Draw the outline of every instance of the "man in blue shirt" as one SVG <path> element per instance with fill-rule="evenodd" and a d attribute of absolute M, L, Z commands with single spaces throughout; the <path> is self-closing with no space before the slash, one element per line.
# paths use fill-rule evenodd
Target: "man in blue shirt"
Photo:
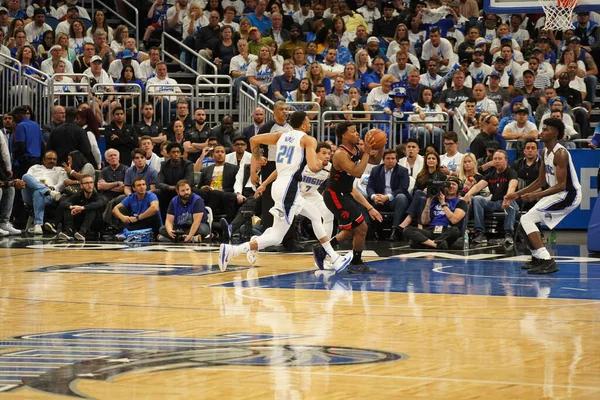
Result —
<path fill-rule="evenodd" d="M 14 158 L 19 167 L 18 177 L 22 176 L 31 166 L 41 163 L 42 150 L 43 146 L 43 138 L 40 125 L 30 119 L 30 113 L 26 107 L 20 106 L 14 109 L 12 114 L 16 125 L 16 134 L 15 143 L 13 148 Z"/>
<path fill-rule="evenodd" d="M 189 182 L 186 180 L 181 180 L 177 182 L 176 189 L 178 195 L 172 199 L 168 207 L 166 218 L 165 225 L 160 228 L 158 239 L 160 241 L 169 242 L 178 241 L 197 243 L 202 242 L 202 237 L 207 237 L 210 233 L 210 228 L 207 222 L 207 213 L 203 199 L 198 195 L 192 192 Z"/>
<path fill-rule="evenodd" d="M 126 229 L 130 231 L 151 228 L 155 234 L 158 234 L 162 221 L 159 210 L 159 203 L 158 198 L 154 193 L 146 191 L 146 185 L 145 180 L 142 176 L 138 176 L 133 179 L 132 186 L 135 192 L 128 196 L 119 204 L 114 207 L 112 212 L 114 216 L 122 222 Z"/>
<path fill-rule="evenodd" d="M 460 179 L 453 176 L 448 178 L 447 186 L 436 198 L 428 196 L 421 218 L 423 224 L 428 226 L 422 230 L 415 227 L 407 227 L 404 231 L 404 237 L 410 240 L 411 247 L 416 248 L 439 249 L 446 250 L 460 237 L 461 233 L 459 227 L 465 216 L 468 209 L 467 203 L 463 200 L 457 197 L 460 183 Z"/>
<path fill-rule="evenodd" d="M 264 15 L 267 7 L 267 0 L 258 0 L 254 13 L 245 16 L 251 21 L 252 25 L 258 28 L 261 34 L 266 30 L 271 27 L 271 22 L 269 18 Z"/>

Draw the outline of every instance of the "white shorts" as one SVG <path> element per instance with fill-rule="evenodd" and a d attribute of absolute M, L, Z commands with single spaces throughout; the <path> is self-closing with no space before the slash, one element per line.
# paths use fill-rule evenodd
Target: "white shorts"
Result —
<path fill-rule="evenodd" d="M 301 212 L 306 202 L 303 197 L 299 195 L 298 181 L 291 179 L 281 179 L 277 178 L 272 184 L 271 193 L 274 202 L 274 206 L 268 211 L 276 218 L 284 220 L 289 224 L 292 223 L 295 216 Z"/>
<path fill-rule="evenodd" d="M 549 228 L 552 229 L 556 226 L 570 213 L 580 205 L 582 197 L 581 191 L 571 192 L 564 191 L 543 198 L 536 203 L 535 205 L 526 215 L 533 217 L 536 222 L 541 222 Z"/>

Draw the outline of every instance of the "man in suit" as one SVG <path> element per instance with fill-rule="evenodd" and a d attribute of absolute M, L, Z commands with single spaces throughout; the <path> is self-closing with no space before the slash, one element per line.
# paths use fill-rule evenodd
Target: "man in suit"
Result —
<path fill-rule="evenodd" d="M 188 182 L 194 182 L 194 163 L 188 160 L 183 158 L 183 147 L 178 143 L 170 143 L 166 149 L 169 155 L 169 159 L 163 162 L 159 173 L 156 179 L 156 193 L 159 199 L 161 215 L 166 215 L 167 208 L 172 198 L 177 195 L 176 188 L 177 182 L 184 179 Z"/>
<path fill-rule="evenodd" d="M 258 107 L 254 109 L 253 118 L 253 124 L 243 129 L 242 135 L 246 140 L 248 147 L 249 145 L 249 141 L 252 136 L 257 135 L 260 129 L 263 125 L 265 120 L 265 111 L 263 107 Z"/>
<path fill-rule="evenodd" d="M 378 210 L 392 210 L 394 213 L 390 240 L 398 240 L 399 232 L 398 227 L 402 221 L 403 216 L 409 204 L 410 197 L 408 190 L 410 181 L 407 169 L 397 164 L 397 155 L 395 149 L 389 149 L 384 152 L 383 163 L 373 168 L 369 177 L 367 188 L 368 199 L 373 206 Z"/>
<path fill-rule="evenodd" d="M 221 222 L 223 232 L 229 232 L 229 227 L 231 227 L 231 232 L 235 235 L 240 236 L 240 229 L 246 221 L 245 212 L 254 212 L 256 215 L 257 202 L 260 206 L 260 199 L 258 195 L 255 195 L 256 187 L 250 180 L 250 172 L 251 164 L 247 163 L 242 165 L 239 169 L 235 179 L 234 190 L 237 202 L 240 206 L 234 218 L 231 222 L 231 225 Z M 260 171 L 260 164 L 256 164 L 257 172 Z M 251 232 L 245 232 L 246 235 L 251 235 Z M 225 237 L 222 239 L 226 240 L 229 239 Z"/>
<path fill-rule="evenodd" d="M 224 146 L 220 144 L 214 147 L 213 154 L 215 164 L 202 169 L 200 180 L 200 189 L 199 194 L 204 200 L 207 206 L 211 207 L 214 214 L 225 213 L 227 221 L 232 221 L 235 215 L 235 210 L 237 202 L 237 197 L 234 191 L 234 185 L 238 169 L 237 165 L 226 163 L 225 160 L 226 151 Z"/>
<path fill-rule="evenodd" d="M 276 42 L 278 46 L 287 41 L 290 40 L 290 32 L 282 27 L 283 23 L 283 17 L 280 13 L 276 12 L 271 15 L 270 19 L 271 21 L 271 27 L 266 29 L 262 33 L 262 37 L 270 37 Z"/>

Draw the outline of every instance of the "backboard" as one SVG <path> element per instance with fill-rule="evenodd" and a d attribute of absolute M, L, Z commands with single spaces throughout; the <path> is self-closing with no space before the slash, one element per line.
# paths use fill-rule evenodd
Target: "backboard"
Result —
<path fill-rule="evenodd" d="M 489 13 L 505 14 L 522 13 L 543 13 L 543 10 L 538 0 L 484 0 L 484 10 Z M 577 6 L 574 11 L 576 13 L 582 11 L 600 11 L 600 0 L 579 0 Z"/>

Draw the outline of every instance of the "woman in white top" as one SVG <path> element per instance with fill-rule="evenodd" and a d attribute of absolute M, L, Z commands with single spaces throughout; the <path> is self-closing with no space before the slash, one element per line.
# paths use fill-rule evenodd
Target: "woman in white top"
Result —
<path fill-rule="evenodd" d="M 122 25 L 118 25 L 114 32 L 114 36 L 113 40 L 110 45 L 111 50 L 116 54 L 120 52 L 124 49 L 125 40 L 129 37 L 129 29 L 127 25 L 120 24 Z"/>
<path fill-rule="evenodd" d="M 282 56 L 277 54 L 278 52 L 278 46 L 276 42 L 272 41 L 269 45 L 272 58 L 276 65 L 277 69 L 282 71 L 283 70 L 283 66 L 284 60 Z"/>
<path fill-rule="evenodd" d="M 76 92 L 77 88 L 73 84 L 74 82 L 72 78 L 67 76 L 55 75 L 53 78 L 53 93 L 67 93 Z M 67 95 L 56 95 L 53 101 L 55 105 L 59 104 L 66 107 L 66 106 L 75 104 L 75 97 Z M 53 69 L 55 74 L 64 74 L 66 71 L 66 61 L 61 59 L 53 62 Z"/>
<path fill-rule="evenodd" d="M 97 30 L 101 30 L 107 33 L 107 43 L 111 43 L 113 39 L 113 30 L 107 23 L 105 19 L 105 15 L 103 10 L 99 9 L 95 11 L 94 18 L 92 22 L 92 26 L 87 30 L 87 36 L 92 37 Z"/>
<path fill-rule="evenodd" d="M 296 47 L 293 52 L 293 60 L 295 71 L 294 77 L 300 80 L 308 76 L 308 71 L 309 65 L 307 61 L 306 52 L 302 47 Z"/>
<path fill-rule="evenodd" d="M 76 19 L 71 25 L 69 31 L 69 47 L 74 50 L 77 56 L 83 55 L 83 45 L 86 43 L 93 43 L 93 38 L 86 36 L 84 36 L 85 32 L 84 26 L 82 22 Z"/>
<path fill-rule="evenodd" d="M 281 69 L 278 69 L 276 64 L 271 54 L 270 47 L 264 45 L 260 47 L 259 52 L 258 59 L 250 63 L 246 72 L 246 76 L 249 83 L 257 87 L 261 93 L 266 94 L 269 92 L 269 88 L 274 77 L 282 74 Z"/>
<path fill-rule="evenodd" d="M 410 41 L 408 27 L 404 24 L 398 24 L 394 37 L 394 39 L 389 45 L 387 50 L 386 55 L 388 59 L 393 60 L 396 58 L 396 54 L 400 49 L 400 45 L 399 43 L 401 39 L 406 38 Z M 410 47 L 410 51 L 414 54 L 414 47 L 411 41 Z"/>
<path fill-rule="evenodd" d="M 428 115 L 427 113 L 435 112 L 440 114 L 442 111 L 441 106 L 433 101 L 433 92 L 431 88 L 425 88 L 421 93 L 418 101 L 413 106 L 418 107 L 426 114 L 425 119 L 422 119 L 419 114 L 416 113 L 409 118 L 409 121 L 430 121 L 433 123 L 415 125 L 411 125 L 411 135 L 418 137 L 420 148 L 424 148 L 428 144 L 434 143 L 435 149 L 440 149 L 441 142 L 441 138 L 444 132 L 440 124 L 434 122 L 443 122 L 444 118 L 441 114 Z"/>
<path fill-rule="evenodd" d="M 209 23 L 207 16 L 204 13 L 199 3 L 191 3 L 188 8 L 188 12 L 183 21 L 183 33 L 184 39 L 189 36 L 194 36 L 203 26 L 207 26 Z"/>
<path fill-rule="evenodd" d="M 490 54 L 493 55 L 501 50 L 501 38 L 505 36 L 510 36 L 510 28 L 508 24 L 501 24 L 497 30 L 497 37 L 492 40 Z M 520 51 L 520 47 L 516 40 L 511 38 L 511 43 L 513 51 Z"/>

